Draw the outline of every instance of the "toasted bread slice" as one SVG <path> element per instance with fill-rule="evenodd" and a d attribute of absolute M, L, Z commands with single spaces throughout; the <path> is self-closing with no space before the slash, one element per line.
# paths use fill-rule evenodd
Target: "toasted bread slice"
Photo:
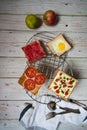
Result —
<path fill-rule="evenodd" d="M 77 85 L 78 81 L 78 80 L 72 77 L 60 70 L 59 70 L 51 83 L 48 88 L 49 89 L 53 91 L 53 92 L 61 98 L 64 98 L 62 99 L 67 100 L 75 87 Z"/>
<path fill-rule="evenodd" d="M 46 44 L 50 50 L 53 54 L 59 56 L 63 55 L 63 54 L 71 49 L 71 48 L 70 44 L 66 41 L 62 34 L 59 35 L 52 40 L 50 41 Z"/>
<path fill-rule="evenodd" d="M 42 45 L 40 41 L 38 40 L 34 40 L 36 41 L 33 41 L 27 45 L 23 47 L 22 48 L 22 49 L 25 54 L 25 55 L 30 63 L 35 62 L 41 59 L 41 58 L 45 58 L 46 57 L 46 53 L 45 50 Z"/>
<path fill-rule="evenodd" d="M 46 76 L 34 67 L 35 66 L 30 65 L 24 72 L 20 78 L 19 77 L 18 83 L 33 94 L 35 94 L 33 95 L 37 94 L 40 88 L 45 82 L 47 78 Z"/>

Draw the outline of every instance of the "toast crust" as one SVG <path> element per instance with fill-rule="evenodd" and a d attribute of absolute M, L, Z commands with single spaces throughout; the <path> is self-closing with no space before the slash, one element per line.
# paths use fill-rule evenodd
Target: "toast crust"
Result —
<path fill-rule="evenodd" d="M 77 86 L 78 82 L 78 80 L 74 78 L 71 76 L 70 76 L 62 71 L 60 70 L 59 70 L 54 78 L 48 87 L 48 89 L 53 91 L 56 95 L 65 100 L 67 100 L 73 91 L 76 86 Z"/>
<path fill-rule="evenodd" d="M 27 90 L 31 92 L 32 94 L 36 95 L 41 87 L 45 82 L 47 78 L 47 77 L 34 67 L 35 66 L 30 65 L 24 72 L 20 78 L 19 77 L 18 83 L 22 86 Z"/>
<path fill-rule="evenodd" d="M 26 57 L 30 63 L 36 62 L 37 61 L 41 59 L 46 57 L 47 54 L 46 54 L 45 50 L 42 45 L 40 41 L 38 40 L 34 40 L 36 41 L 33 41 L 27 45 L 23 47 L 22 48 L 23 51 Z"/>
<path fill-rule="evenodd" d="M 62 34 L 61 34 L 57 36 L 52 40 L 47 43 L 46 44 L 50 50 L 54 55 L 59 56 L 63 55 L 63 54 L 71 49 L 71 46 L 70 45 L 63 36 Z M 55 44 L 53 43 L 58 41 L 60 40 L 66 44 L 67 45 L 67 49 L 60 54 L 61 55 L 57 54 L 57 53 L 53 47 L 52 45 Z"/>

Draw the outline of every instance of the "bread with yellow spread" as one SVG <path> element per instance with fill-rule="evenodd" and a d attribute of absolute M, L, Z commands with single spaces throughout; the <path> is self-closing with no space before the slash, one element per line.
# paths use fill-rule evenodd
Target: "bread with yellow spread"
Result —
<path fill-rule="evenodd" d="M 50 50 L 54 55 L 60 56 L 71 49 L 71 46 L 66 40 L 62 34 L 61 34 L 57 36 L 52 40 L 50 41 L 46 44 Z"/>

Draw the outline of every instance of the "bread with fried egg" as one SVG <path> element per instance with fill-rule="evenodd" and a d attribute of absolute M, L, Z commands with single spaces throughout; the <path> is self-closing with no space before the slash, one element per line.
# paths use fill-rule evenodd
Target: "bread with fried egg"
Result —
<path fill-rule="evenodd" d="M 66 40 L 62 34 L 59 35 L 52 40 L 50 41 L 46 44 L 50 50 L 54 55 L 60 56 L 71 49 L 71 46 Z"/>

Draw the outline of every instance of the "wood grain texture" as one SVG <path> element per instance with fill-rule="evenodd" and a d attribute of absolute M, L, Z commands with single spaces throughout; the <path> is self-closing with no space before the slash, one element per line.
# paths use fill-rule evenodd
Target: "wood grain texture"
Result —
<path fill-rule="evenodd" d="M 17 77 L 17 75 L 20 76 L 22 74 L 26 67 L 26 58 L 0 58 L 0 69 L 1 67 L 0 72 L 0 77 Z"/>
<path fill-rule="evenodd" d="M 0 130 L 25 130 L 25 128 L 21 126 L 21 125 L 18 120 L 0 120 Z"/>
<path fill-rule="evenodd" d="M 85 32 L 85 33 L 87 32 L 87 28 L 86 24 L 87 20 L 87 17 L 83 17 L 79 16 L 80 17 L 76 16 L 78 17 L 74 16 L 61 16 L 59 19 L 59 21 L 57 25 L 55 26 L 50 27 L 46 25 L 43 23 L 41 27 L 36 30 L 39 31 L 55 31 L 57 29 L 61 31 L 59 32 L 63 31 L 72 32 Z M 22 30 L 27 30 L 32 31 L 25 25 L 25 21 L 26 15 L 0 15 L 0 30 L 11 30 L 9 31 L 14 30 L 19 30 L 24 31 Z M 42 20 L 42 16 L 40 16 L 41 18 Z"/>
<path fill-rule="evenodd" d="M 0 88 L 0 100 L 4 101 L 5 100 L 12 100 L 10 101 L 19 100 L 17 101 L 22 100 L 24 100 L 29 101 L 27 100 L 32 100 L 26 93 L 26 92 L 23 87 L 18 84 L 18 77 L 17 79 L 11 78 L 12 79 L 6 78 L 7 79 L 2 78 L 1 80 L 0 78 L 0 85 L 1 83 Z M 87 79 L 79 79 L 79 82 L 77 86 L 74 90 L 70 97 L 71 98 L 79 100 L 87 100 L 87 91 L 85 91 L 87 87 Z M 44 87 L 41 88 L 43 93 L 46 93 L 47 89 L 44 90 Z"/>
<path fill-rule="evenodd" d="M 0 88 L 0 100 L 31 100 L 31 99 L 26 93 L 26 92 L 23 87 L 18 84 L 18 77 L 17 79 L 11 78 L 13 79 L 7 78 L 9 79 L 2 79 L 4 78 L 0 79 L 0 85 L 1 83 Z"/>
<path fill-rule="evenodd" d="M 30 0 L 18 0 L 17 2 L 14 0 L 10 1 L 12 0 L 4 0 L 0 2 L 1 3 L 0 6 L 0 13 L 3 14 L 26 14 L 30 13 L 39 14 L 43 14 L 46 10 L 51 9 L 55 10 L 57 14 L 62 15 L 87 15 L 87 1 L 85 0 L 75 0 L 74 2 L 71 0 L 46 0 L 48 1 L 40 0 L 36 1 Z"/>
<path fill-rule="evenodd" d="M 26 66 L 26 59 L 21 47 L 24 46 L 31 36 L 37 33 L 37 32 L 48 31 L 55 33 L 55 35 L 60 34 L 58 33 L 63 33 L 66 38 L 74 48 L 68 52 L 67 59 L 68 62 L 72 68 L 75 77 L 79 80 L 79 84 L 78 85 L 73 92 L 70 97 L 79 100 L 84 103 L 87 104 L 87 54 L 87 0 L 50 0 L 44 1 L 46 0 L 37 0 L 39 1 L 31 0 L 0 0 L 0 130 L 24 130 L 24 128 L 19 124 L 18 120 L 20 113 L 24 107 L 24 102 L 28 101 L 32 102 L 31 98 L 27 95 L 24 89 L 17 83 L 18 79 L 24 71 Z M 57 25 L 52 27 L 48 26 L 43 23 L 41 27 L 37 29 L 33 30 L 30 29 L 26 27 L 25 23 L 25 19 L 26 15 L 31 13 L 35 14 L 43 20 L 43 14 L 47 9 L 51 9 L 55 11 L 59 19 L 58 23 Z M 82 125 L 76 126 L 69 123 L 65 124 L 62 123 L 59 128 L 59 130 L 87 130 L 87 125 Z"/>
<path fill-rule="evenodd" d="M 24 107 L 24 102 L 22 101 L 23 102 L 19 101 L 0 101 L 0 119 L 18 119 L 21 112 L 25 106 Z"/>
<path fill-rule="evenodd" d="M 19 124 L 18 120 L 0 120 L 0 130 L 16 130 L 14 129 L 18 130 L 22 129 L 20 130 L 25 130 L 24 127 L 22 127 L 20 123 Z M 64 130 L 66 129 L 69 130 L 86 130 L 87 128 L 87 126 L 85 125 L 81 125 L 79 126 L 68 123 L 63 123 L 59 126 L 58 130 L 62 130 L 60 129 Z"/>
<path fill-rule="evenodd" d="M 4 78 L 8 77 L 12 78 L 12 77 L 16 78 L 14 77 L 20 77 L 24 71 L 27 66 L 26 61 L 28 60 L 25 58 L 14 58 L 10 57 L 12 58 L 8 57 L 10 58 L 0 58 L 0 77 L 4 77 Z M 69 63 L 72 68 L 74 75 L 76 78 L 87 78 L 87 58 L 67 58 L 67 62 Z"/>
<path fill-rule="evenodd" d="M 23 31 L 19 32 L 15 31 L 16 32 L 12 31 L 11 32 L 9 31 L 2 31 L 4 32 L 0 32 L 0 56 L 5 57 L 23 57 L 25 56 L 21 48 L 26 45 L 26 44 L 31 37 L 35 34 L 39 32 L 34 33 L 36 32 Z M 66 32 L 54 31 L 53 33 L 55 37 L 61 33 L 65 36 L 68 42 L 72 45 L 72 49 L 69 51 L 68 56 L 69 57 L 87 57 L 87 34 L 85 33 L 72 33 Z"/>
<path fill-rule="evenodd" d="M 18 120 L 21 112 L 25 107 L 25 104 L 23 104 L 27 101 L 0 101 L 0 119 L 3 120 L 7 120 L 5 119 L 12 120 Z M 84 101 L 85 104 L 87 104 L 87 101 Z M 29 101 L 29 103 L 33 103 L 31 102 Z"/>

